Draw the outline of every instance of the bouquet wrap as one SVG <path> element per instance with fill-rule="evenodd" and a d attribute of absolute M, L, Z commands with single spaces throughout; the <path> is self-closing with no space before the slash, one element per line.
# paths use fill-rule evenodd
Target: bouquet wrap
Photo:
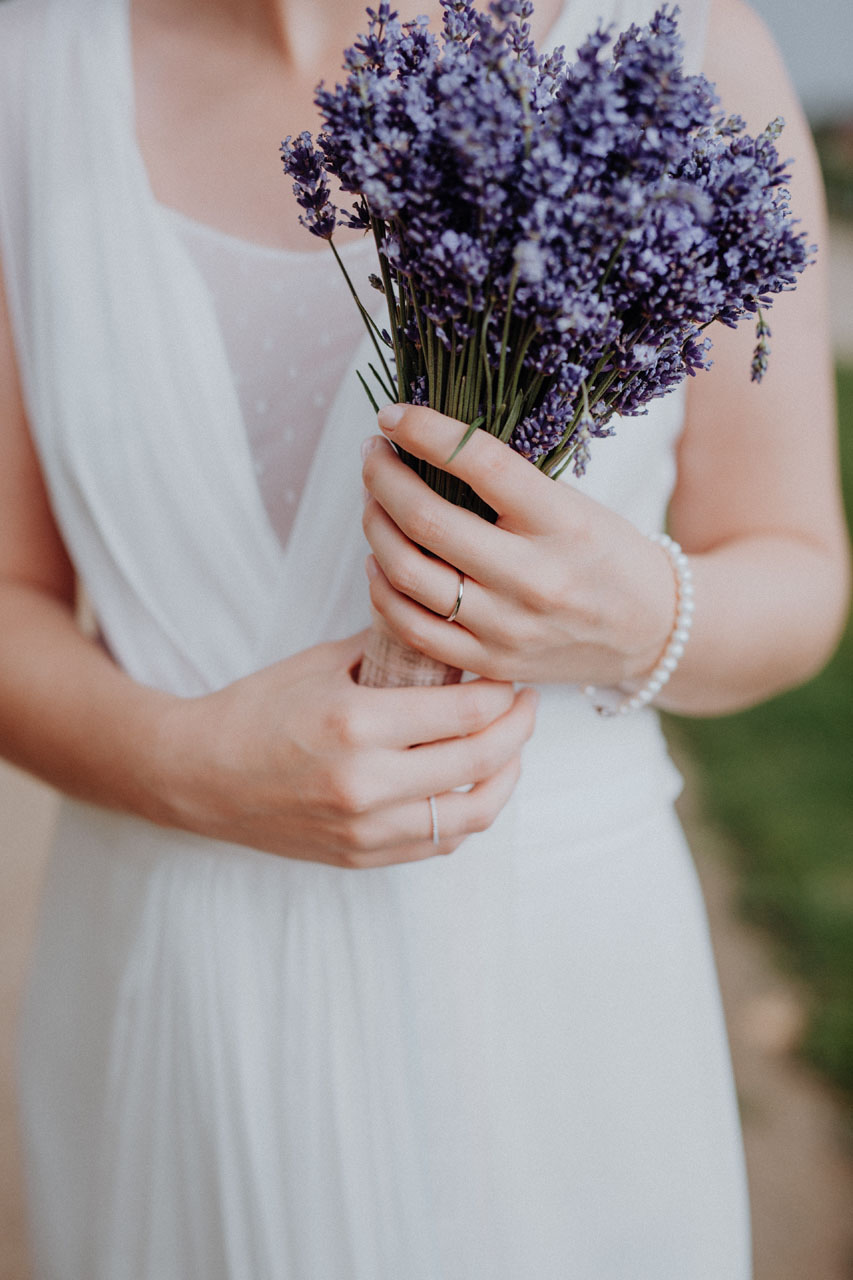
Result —
<path fill-rule="evenodd" d="M 380 615 L 374 613 L 372 626 L 358 672 L 358 683 L 365 686 L 392 688 L 418 686 L 424 687 L 458 683 L 462 675 L 460 669 L 438 661 L 417 651 L 397 638 Z"/>

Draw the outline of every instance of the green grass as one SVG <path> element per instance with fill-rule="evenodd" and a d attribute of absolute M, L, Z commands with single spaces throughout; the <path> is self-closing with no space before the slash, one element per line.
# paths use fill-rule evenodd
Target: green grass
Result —
<path fill-rule="evenodd" d="M 853 126 L 850 122 L 834 121 L 814 125 L 813 132 L 822 171 L 829 209 L 833 217 L 849 220 L 853 219 Z"/>
<path fill-rule="evenodd" d="M 853 625 L 849 624 L 840 648 L 826 670 L 810 684 L 749 711 L 715 720 L 677 720 L 668 726 L 698 765 L 705 809 L 733 838 L 741 881 L 742 908 L 747 917 L 767 927 L 778 941 L 780 957 L 807 982 L 813 996 L 811 1018 L 802 1051 L 836 1084 L 853 1096 Z M 848 515 L 853 523 L 853 368 L 840 368 L 838 378 L 843 468 Z"/>

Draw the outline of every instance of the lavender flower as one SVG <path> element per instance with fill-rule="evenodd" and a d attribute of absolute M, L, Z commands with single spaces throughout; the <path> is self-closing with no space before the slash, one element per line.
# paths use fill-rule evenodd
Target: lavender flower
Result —
<path fill-rule="evenodd" d="M 295 139 L 288 137 L 281 145 L 281 152 L 286 171 L 294 178 L 293 190 L 299 205 L 307 211 L 307 216 L 300 215 L 299 220 L 311 233 L 330 241 L 338 224 L 338 211 L 331 202 L 329 184 L 321 154 L 314 149 L 310 133 L 304 131 Z"/>
<path fill-rule="evenodd" d="M 534 413 L 524 418 L 513 431 L 510 443 L 515 450 L 533 462 L 560 446 L 566 436 L 573 415 L 571 404 L 558 389 L 552 388 Z"/>
<path fill-rule="evenodd" d="M 814 253 L 790 216 L 787 167 L 776 150 L 780 121 L 752 138 L 737 117 L 723 118 L 713 88 L 704 77 L 684 75 L 675 12 L 664 6 L 646 27 L 631 26 L 610 45 L 610 32 L 594 30 L 568 64 L 561 49 L 541 58 L 530 39 L 531 0 L 491 0 L 485 13 L 470 0 L 442 0 L 443 22 L 437 37 L 423 19 L 401 23 L 388 3 L 367 11 L 368 29 L 344 54 L 344 83 L 316 91 L 324 127 L 314 143 L 307 133 L 283 144 L 282 155 L 308 230 L 332 242 L 336 225 L 370 229 L 376 242 L 380 272 L 370 282 L 386 296 L 395 370 L 385 367 L 380 380 L 387 394 L 431 405 L 467 423 L 481 424 L 549 474 L 585 467 L 590 437 L 611 434 L 614 416 L 642 414 L 651 400 L 709 365 L 707 326 L 757 316 L 757 345 L 751 375 L 759 379 L 767 366 L 769 332 L 763 313 L 776 293 L 791 289 Z M 355 199 L 349 211 L 337 211 L 329 195 L 331 179 Z M 361 308 L 381 354 L 383 335 Z"/>

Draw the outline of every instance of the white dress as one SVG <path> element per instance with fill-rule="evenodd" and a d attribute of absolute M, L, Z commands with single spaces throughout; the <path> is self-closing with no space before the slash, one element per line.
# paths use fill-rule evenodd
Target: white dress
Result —
<path fill-rule="evenodd" d="M 603 722 L 574 688 L 546 687 L 518 790 L 490 831 L 468 840 L 453 857 L 355 874 L 211 841 L 64 801 L 21 1031 L 20 1084 L 38 1280 L 746 1280 L 750 1273 L 747 1202 L 736 1105 L 703 904 L 671 803 L 680 786 L 652 711 Z M 296 318 L 294 273 L 324 272 L 318 257 L 274 255 L 256 272 L 258 249 L 193 228 L 154 202 L 134 139 L 126 0 L 3 0 L 0 16 L 0 243 L 26 400 L 57 518 L 115 658 L 139 681 L 186 696 L 201 693 L 320 640 L 351 634 L 367 623 L 358 443 L 376 427 L 352 368 L 322 380 L 317 437 L 297 457 L 268 431 L 271 393 L 282 430 L 308 420 L 275 372 L 299 332 L 327 333 L 328 304 Z M 583 487 L 649 532 L 663 525 L 683 400 L 674 394 L 600 444 Z M 600 0 L 570 2 L 552 38 L 573 47 L 594 21 Z M 619 23 L 651 12 L 648 0 L 604 3 Z M 246 271 L 246 324 L 234 319 L 235 271 Z M 255 277 L 283 280 L 278 311 Z M 340 331 L 326 349 L 353 344 L 355 330 Z M 698 33 L 701 12 L 684 6 Z"/>

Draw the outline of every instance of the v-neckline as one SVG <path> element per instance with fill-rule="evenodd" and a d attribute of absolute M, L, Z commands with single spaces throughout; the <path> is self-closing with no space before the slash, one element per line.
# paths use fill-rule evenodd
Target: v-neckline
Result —
<path fill-rule="evenodd" d="M 357 460 L 348 457 L 358 451 L 351 427 L 357 427 L 363 436 L 376 428 L 371 415 L 354 413 L 354 406 L 346 397 L 356 388 L 355 371 L 369 356 L 368 340 L 365 336 L 339 385 L 324 424 L 296 506 L 292 527 L 286 544 L 282 546 L 272 526 L 253 465 L 247 429 L 231 375 L 235 411 L 232 446 L 239 453 L 252 490 L 257 529 L 265 564 L 274 565 L 269 583 L 268 617 L 257 619 L 253 652 L 246 656 L 257 666 L 326 638 L 334 629 L 330 614 L 333 575 L 339 592 L 339 562 L 332 556 L 327 563 L 331 580 L 321 583 L 308 560 L 323 543 L 320 527 L 322 513 L 314 500 L 311 519 L 311 537 L 306 530 L 306 501 L 328 494 L 333 500 L 322 506 L 335 509 L 339 517 L 345 508 L 356 529 L 361 501 Z M 204 289 L 219 340 L 224 368 L 229 369 L 222 329 L 213 299 L 170 214 L 181 212 L 164 205 L 154 192 L 137 133 L 132 21 L 132 0 L 122 0 L 114 12 L 120 11 L 122 75 L 124 81 L 127 145 L 140 197 L 160 238 L 168 239 L 173 255 L 177 250 L 186 268 Z M 562 26 L 577 0 L 566 0 L 542 46 L 555 48 Z M 335 491 L 328 465 L 332 459 L 340 464 L 339 475 L 352 490 L 348 502 Z M 339 419 L 349 419 L 341 425 L 340 460 L 328 438 Z M 244 242 L 260 252 L 266 248 L 251 240 Z M 311 596 L 314 608 L 308 607 L 307 595 Z"/>
<path fill-rule="evenodd" d="M 229 234 L 162 203 L 155 193 L 137 132 L 132 17 L 132 0 L 121 0 L 119 5 L 121 28 L 121 71 L 125 89 L 125 119 L 128 152 L 139 189 L 139 198 L 144 204 L 159 239 L 168 241 L 173 253 L 179 253 L 187 271 L 191 272 L 204 292 L 219 341 L 221 363 L 229 372 L 234 404 L 232 447 L 241 454 L 243 467 L 253 492 L 258 535 L 262 540 L 265 562 L 280 566 L 271 590 L 276 590 L 275 580 L 282 574 L 290 539 L 283 547 L 272 526 L 255 471 L 247 427 L 229 362 L 220 320 L 213 297 L 176 224 L 178 218 L 185 218 L 217 235 Z M 246 251 L 277 253 L 276 247 L 234 236 L 231 240 L 245 247 Z"/>

